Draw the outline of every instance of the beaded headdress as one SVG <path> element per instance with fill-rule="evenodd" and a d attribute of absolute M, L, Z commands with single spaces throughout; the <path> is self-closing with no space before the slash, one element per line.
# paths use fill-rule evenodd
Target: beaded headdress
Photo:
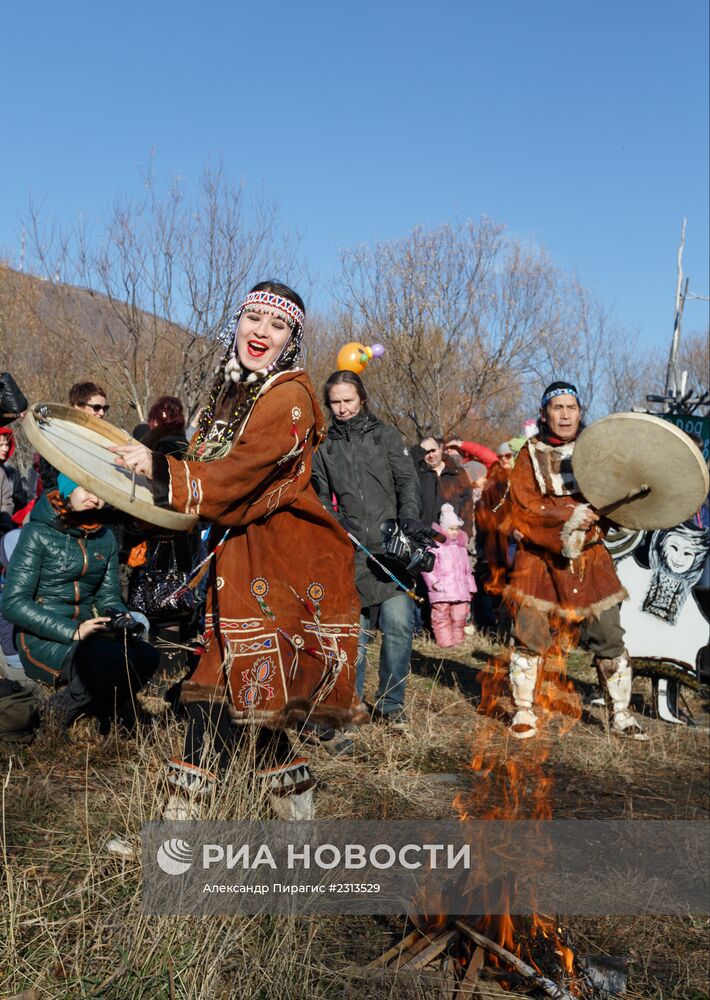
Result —
<path fill-rule="evenodd" d="M 300 354 L 305 313 L 291 300 L 267 291 L 254 291 L 247 294 L 234 315 L 223 328 L 219 339 L 230 344 L 229 350 L 223 357 L 218 367 L 208 402 L 202 411 L 198 428 L 189 447 L 189 458 L 200 460 L 214 460 L 228 453 L 237 430 L 249 413 L 266 379 L 272 374 L 293 368 Z M 246 309 L 266 314 L 280 315 L 290 328 L 291 334 L 278 357 L 267 368 L 247 373 L 238 360 L 236 336 L 239 320 Z M 244 387 L 228 421 L 217 428 L 215 424 L 215 411 L 218 401 L 228 386 L 235 383 Z"/>
<path fill-rule="evenodd" d="M 305 319 L 304 313 L 295 303 L 288 299 L 268 291 L 254 291 L 247 294 L 242 303 L 241 307 L 242 311 L 249 306 L 263 306 L 268 308 L 256 310 L 268 312 L 280 311 L 286 313 L 291 321 L 291 326 L 296 325 L 303 327 Z"/>
<path fill-rule="evenodd" d="M 579 403 L 580 401 L 579 393 L 574 385 L 570 384 L 564 384 L 566 385 L 549 388 L 544 394 L 541 401 L 540 408 L 543 409 L 551 399 L 561 395 L 571 395 L 576 398 Z"/>

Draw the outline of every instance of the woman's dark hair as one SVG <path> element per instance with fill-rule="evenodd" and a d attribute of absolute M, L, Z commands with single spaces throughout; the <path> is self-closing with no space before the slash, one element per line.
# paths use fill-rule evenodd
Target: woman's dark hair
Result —
<path fill-rule="evenodd" d="M 256 284 L 249 290 L 252 292 L 266 291 L 278 295 L 291 301 L 305 314 L 305 305 L 300 295 L 284 283 L 274 280 L 267 280 Z"/>
<path fill-rule="evenodd" d="M 329 394 L 331 388 L 337 385 L 344 384 L 348 384 L 354 386 L 358 396 L 364 408 L 367 408 L 367 394 L 363 382 L 357 374 L 348 370 L 339 370 L 332 373 L 328 378 L 324 386 L 323 391 L 324 405 L 329 410 L 331 409 L 330 405 Z"/>
<path fill-rule="evenodd" d="M 183 407 L 179 398 L 165 395 L 159 398 L 150 409 L 148 415 L 148 423 L 156 422 L 159 426 L 170 425 L 184 431 L 185 421 Z"/>

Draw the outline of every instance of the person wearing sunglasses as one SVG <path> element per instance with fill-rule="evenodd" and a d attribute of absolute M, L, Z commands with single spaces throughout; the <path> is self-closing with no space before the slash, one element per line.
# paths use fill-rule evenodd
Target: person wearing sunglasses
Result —
<path fill-rule="evenodd" d="M 94 382 L 75 383 L 71 388 L 69 394 L 69 404 L 72 408 L 83 411 L 103 419 L 108 415 L 110 407 L 107 403 L 105 390 Z"/>
<path fill-rule="evenodd" d="M 463 522 L 463 528 L 469 539 L 473 534 L 473 505 L 471 485 L 466 471 L 449 455 L 445 453 L 442 438 L 426 437 L 420 443 L 422 459 L 419 463 L 418 469 L 421 485 L 423 505 L 423 514 L 422 519 L 427 526 L 438 522 L 443 503 L 450 503 Z"/>

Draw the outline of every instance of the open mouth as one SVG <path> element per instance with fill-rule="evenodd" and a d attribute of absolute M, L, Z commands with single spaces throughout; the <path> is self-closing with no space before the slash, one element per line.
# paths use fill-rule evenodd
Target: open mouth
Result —
<path fill-rule="evenodd" d="M 254 358 L 260 358 L 267 352 L 267 345 L 262 342 L 252 340 L 247 342 L 247 353 Z"/>

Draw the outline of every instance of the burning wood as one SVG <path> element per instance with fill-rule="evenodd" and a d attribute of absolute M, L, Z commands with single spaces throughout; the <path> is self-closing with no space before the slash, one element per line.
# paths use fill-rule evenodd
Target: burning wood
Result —
<path fill-rule="evenodd" d="M 485 936 L 476 931 L 463 921 L 455 921 L 454 926 L 486 951 L 496 956 L 504 961 L 511 967 L 544 991 L 547 996 L 560 1000 L 575 1000 L 574 996 L 567 990 L 557 985 L 553 981 L 542 975 L 506 949 Z"/>
<path fill-rule="evenodd" d="M 448 968 L 452 975 L 452 999 L 467 996 L 478 982 L 493 981 L 510 987 L 514 984 L 517 988 L 534 989 L 555 1000 L 578 1000 L 582 993 L 577 987 L 582 981 L 581 977 L 575 981 L 574 992 L 560 984 L 463 920 L 453 918 L 443 926 L 412 931 L 398 944 L 388 949 L 361 971 L 385 969 L 394 973 L 421 971 L 438 960 L 450 961 Z M 560 976 L 572 976 L 574 968 L 569 956 L 563 956 L 557 951 Z"/>

